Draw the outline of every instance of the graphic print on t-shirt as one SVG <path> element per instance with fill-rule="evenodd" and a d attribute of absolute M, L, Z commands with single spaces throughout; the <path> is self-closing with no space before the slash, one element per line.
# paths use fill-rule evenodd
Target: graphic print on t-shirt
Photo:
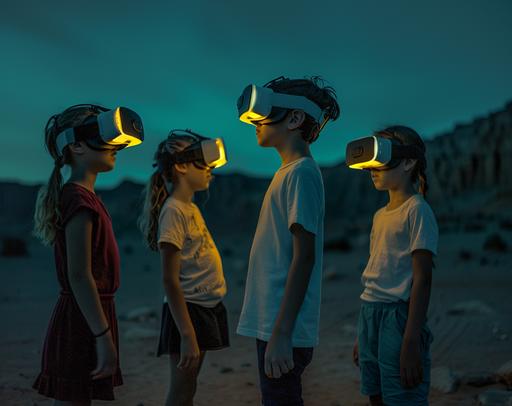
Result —
<path fill-rule="evenodd" d="M 209 307 L 215 306 L 226 293 L 226 287 L 222 269 L 221 258 L 199 210 L 194 203 L 186 204 L 170 197 L 165 201 L 159 220 L 159 242 L 169 242 L 174 244 L 181 250 L 180 281 L 180 286 L 187 301 Z"/>

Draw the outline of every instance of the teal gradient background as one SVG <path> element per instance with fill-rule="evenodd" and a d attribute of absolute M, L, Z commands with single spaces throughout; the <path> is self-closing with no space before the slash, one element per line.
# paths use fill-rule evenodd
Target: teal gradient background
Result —
<path fill-rule="evenodd" d="M 277 76 L 299 77 L 321 74 L 337 91 L 343 114 L 338 121 L 327 126 L 312 151 L 321 165 L 330 165 L 342 161 L 346 143 L 352 138 L 366 135 L 376 128 L 394 123 L 401 123 L 415 127 L 426 139 L 450 129 L 458 122 L 465 122 L 503 106 L 512 94 L 512 24 L 512 2 L 508 0 L 474 1 L 328 1 L 313 1 L 259 1 L 254 3 L 234 1 L 99 2 L 21 1 L 5 3 L 0 14 L 1 78 L 0 110 L 2 119 L 0 179 L 31 183 L 47 181 L 53 164 L 44 147 L 42 130 L 49 116 L 75 103 L 94 102 L 110 107 L 121 105 L 137 110 L 143 118 L 147 137 L 143 145 L 119 153 L 116 170 L 98 177 L 98 186 L 113 186 L 125 178 L 144 182 L 151 173 L 152 156 L 157 144 L 171 128 L 189 128 L 208 136 L 223 136 L 227 144 L 230 161 L 219 173 L 241 172 L 257 176 L 270 176 L 279 164 L 278 154 L 257 147 L 254 128 L 237 121 L 236 100 L 243 87 L 252 82 L 262 84 Z"/>

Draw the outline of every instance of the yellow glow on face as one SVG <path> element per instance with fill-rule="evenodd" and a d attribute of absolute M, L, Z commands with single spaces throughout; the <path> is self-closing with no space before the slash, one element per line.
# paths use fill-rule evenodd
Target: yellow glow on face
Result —
<path fill-rule="evenodd" d="M 255 124 L 251 121 L 257 121 L 265 119 L 265 116 L 263 116 L 257 113 L 249 111 L 247 111 L 240 116 L 240 120 L 243 122 L 253 125 Z"/>
<path fill-rule="evenodd" d="M 348 166 L 350 167 L 348 168 L 364 170 L 365 169 L 378 168 L 384 166 L 384 164 L 383 163 L 376 160 L 373 160 L 364 162 L 360 163 L 356 163 Z"/>
<path fill-rule="evenodd" d="M 222 139 L 219 138 L 215 140 L 215 141 L 219 151 L 219 158 L 213 162 L 208 165 L 212 167 L 214 168 L 218 168 L 226 164 L 227 162 L 227 157 L 224 143 Z"/>
<path fill-rule="evenodd" d="M 142 141 L 139 139 L 128 134 L 122 133 L 120 135 L 116 137 L 111 141 L 108 143 L 115 144 L 127 144 L 127 147 L 131 147 L 140 144 Z"/>

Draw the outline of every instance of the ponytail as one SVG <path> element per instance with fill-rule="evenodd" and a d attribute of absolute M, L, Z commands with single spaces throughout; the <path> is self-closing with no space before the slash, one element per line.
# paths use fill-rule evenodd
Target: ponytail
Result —
<path fill-rule="evenodd" d="M 168 138 L 160 143 L 154 156 L 154 165 L 157 169 L 152 175 L 148 183 L 143 191 L 144 199 L 143 209 L 141 214 L 138 219 L 138 226 L 143 235 L 145 241 L 150 249 L 156 251 L 158 250 L 158 227 L 160 212 L 163 204 L 170 194 L 167 189 L 166 180 L 172 184 L 178 181 L 174 170 L 173 156 L 174 152 L 181 150 L 197 140 L 195 138 L 187 135 L 181 135 Z"/>
<path fill-rule="evenodd" d="M 427 194 L 429 187 L 427 179 L 427 176 L 423 168 L 420 168 L 418 171 L 419 191 L 423 196 L 425 199 L 427 196 Z"/>
<path fill-rule="evenodd" d="M 61 160 L 57 160 L 48 182 L 46 186 L 41 187 L 37 195 L 36 206 L 34 217 L 34 227 L 33 234 L 42 241 L 44 245 L 51 245 L 55 242 L 56 234 L 61 215 L 59 205 L 61 189 L 62 189 L 63 179 L 60 171 L 63 165 Z"/>
<path fill-rule="evenodd" d="M 151 177 L 143 192 L 145 196 L 143 210 L 138 220 L 139 227 L 149 248 L 154 251 L 158 251 L 158 221 L 162 205 L 169 195 L 163 177 L 159 171 L 155 171 Z"/>
<path fill-rule="evenodd" d="M 61 174 L 62 167 L 66 164 L 71 164 L 72 160 L 71 154 L 67 146 L 60 154 L 57 147 L 56 139 L 60 132 L 68 128 L 71 128 L 82 123 L 89 116 L 99 114 L 89 105 L 77 105 L 64 110 L 62 113 L 51 116 L 47 122 L 44 131 L 46 149 L 54 160 L 54 167 L 46 186 L 41 187 L 37 196 L 34 218 L 34 224 L 33 235 L 40 239 L 44 245 L 53 245 L 55 241 L 61 218 L 60 207 L 60 198 L 63 185 L 63 178 Z"/>

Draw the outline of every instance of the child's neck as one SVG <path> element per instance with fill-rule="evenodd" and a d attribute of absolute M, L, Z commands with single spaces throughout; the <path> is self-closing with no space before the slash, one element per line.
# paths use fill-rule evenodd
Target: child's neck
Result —
<path fill-rule="evenodd" d="M 391 189 L 388 190 L 389 198 L 389 202 L 387 206 L 387 210 L 391 210 L 395 209 L 399 207 L 412 196 L 417 193 L 416 192 L 411 184 L 403 188 Z"/>
<path fill-rule="evenodd" d="M 194 192 L 190 187 L 182 182 L 175 185 L 172 191 L 171 196 L 175 199 L 188 204 L 191 203 L 194 196 Z"/>
<path fill-rule="evenodd" d="M 281 158 L 282 166 L 284 166 L 297 160 L 301 158 L 308 157 L 312 157 L 310 150 L 309 145 L 301 139 L 300 140 L 295 137 L 289 136 L 286 141 L 281 144 L 275 146 L 275 147 Z"/>
<path fill-rule="evenodd" d="M 89 190 L 90 192 L 95 193 L 94 188 L 97 177 L 97 173 L 91 172 L 81 168 L 73 168 L 71 175 L 68 181 L 70 183 L 74 183 L 79 185 Z"/>

